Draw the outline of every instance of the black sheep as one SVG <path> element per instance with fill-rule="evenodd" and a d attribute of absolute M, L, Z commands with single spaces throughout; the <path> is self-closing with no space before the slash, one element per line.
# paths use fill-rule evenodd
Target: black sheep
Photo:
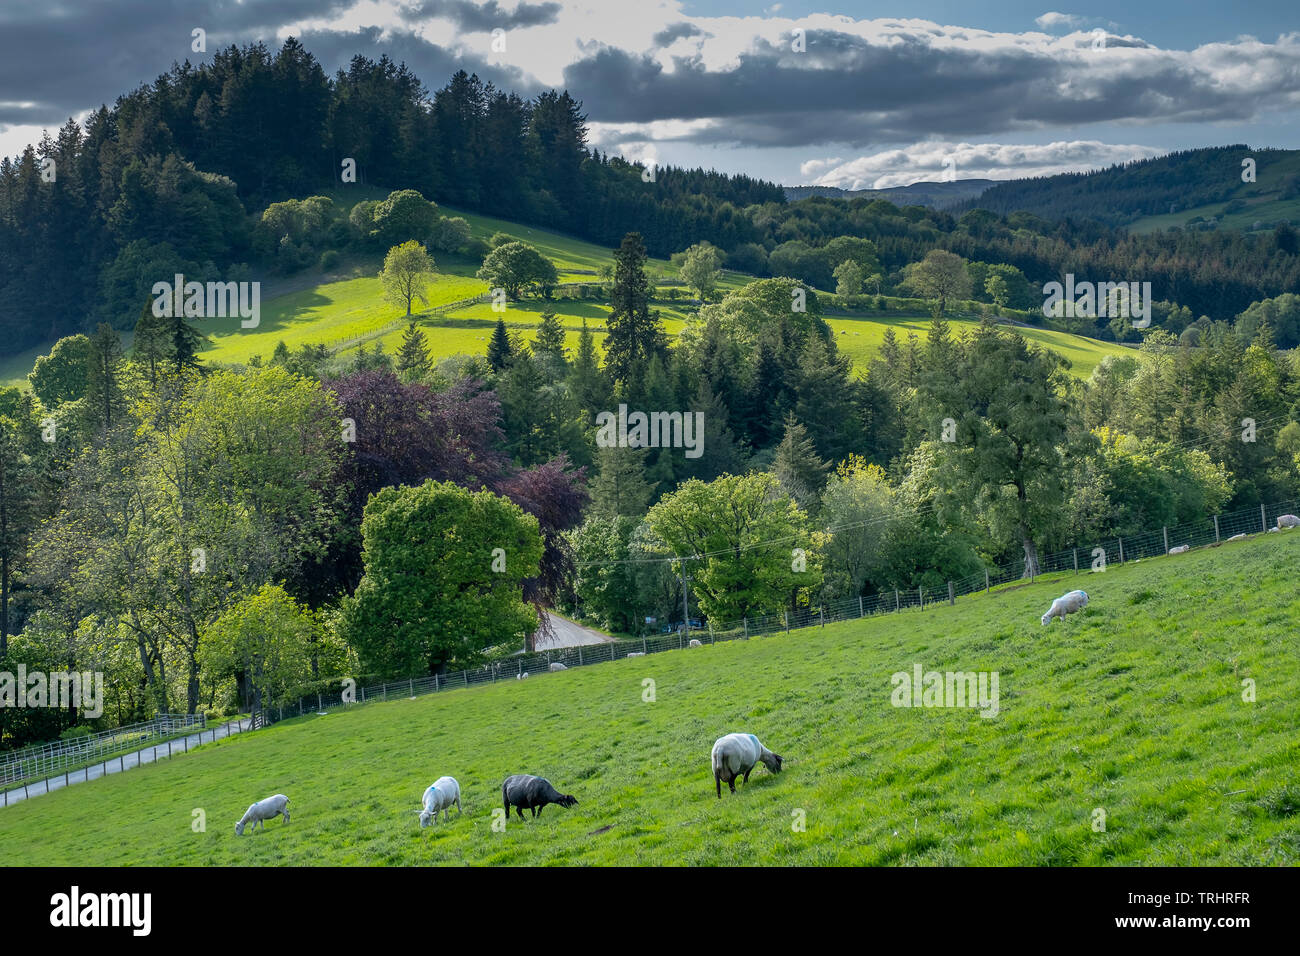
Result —
<path fill-rule="evenodd" d="M 559 793 L 546 779 L 525 774 L 518 774 L 508 777 L 502 784 L 503 802 L 507 817 L 513 805 L 519 817 L 523 818 L 523 809 L 530 808 L 534 818 L 538 816 L 545 805 L 556 804 L 566 807 L 574 806 L 578 802 L 574 796 Z"/>

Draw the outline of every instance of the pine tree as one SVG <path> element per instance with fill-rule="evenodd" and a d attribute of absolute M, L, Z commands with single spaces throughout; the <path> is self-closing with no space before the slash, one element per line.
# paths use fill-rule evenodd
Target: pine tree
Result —
<path fill-rule="evenodd" d="M 133 361 L 147 370 L 151 387 L 156 387 L 159 367 L 170 356 L 171 346 L 168 320 L 159 318 L 153 315 L 151 304 L 147 301 L 134 328 L 131 353 Z"/>
<path fill-rule="evenodd" d="M 488 346 L 487 357 L 492 370 L 499 372 L 511 364 L 514 355 L 510 339 L 503 319 L 498 319 Z"/>
<path fill-rule="evenodd" d="M 831 464 L 818 456 L 814 445 L 806 430 L 793 415 L 788 415 L 784 421 L 785 429 L 784 436 L 776 451 L 771 469 L 785 491 L 803 508 L 810 511 L 816 504 Z"/>
<path fill-rule="evenodd" d="M 599 471 L 590 484 L 592 499 L 591 512 L 602 517 L 640 517 L 644 515 L 655 493 L 645 478 L 645 468 L 648 457 L 646 449 L 618 447 L 606 447 L 598 450 L 597 459 Z"/>
<path fill-rule="evenodd" d="M 609 385 L 601 369 L 593 337 L 584 319 L 577 352 L 568 380 L 570 391 L 582 412 L 591 419 L 599 410 L 605 410 L 609 402 Z"/>
<path fill-rule="evenodd" d="M 91 338 L 91 351 L 87 379 L 87 399 L 102 428 L 110 428 L 113 422 L 115 410 L 121 405 L 120 375 L 122 352 L 120 337 L 117 331 L 106 323 L 99 323 L 95 334 Z"/>
<path fill-rule="evenodd" d="M 405 330 L 398 354 L 396 365 L 397 371 L 408 379 L 417 379 L 428 372 L 431 366 L 425 335 L 412 321 Z"/>
<path fill-rule="evenodd" d="M 274 350 L 271 359 L 271 364 L 274 365 L 284 366 L 288 364 L 291 356 L 287 344 L 282 340 L 280 340 Z"/>
<path fill-rule="evenodd" d="M 628 232 L 616 254 L 611 300 L 611 312 L 606 322 L 608 332 L 606 340 L 606 370 L 613 383 L 632 391 L 652 356 L 666 354 L 666 336 L 656 313 L 652 315 L 649 309 L 650 282 L 645 270 L 647 256 L 640 233 Z"/>
<path fill-rule="evenodd" d="M 565 357 L 565 332 L 563 326 L 555 312 L 549 308 L 542 312 L 537 334 L 533 346 L 534 352 L 538 354 L 547 353 Z"/>
<path fill-rule="evenodd" d="M 179 375 L 188 370 L 203 371 L 197 354 L 207 342 L 206 336 L 187 322 L 183 315 L 176 315 L 170 320 L 171 355 L 174 369 Z"/>

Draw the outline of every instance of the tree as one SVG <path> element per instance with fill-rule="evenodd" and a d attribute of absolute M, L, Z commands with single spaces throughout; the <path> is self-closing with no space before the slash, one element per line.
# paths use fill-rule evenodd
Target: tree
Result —
<path fill-rule="evenodd" d="M 781 490 L 793 499 L 807 512 L 816 505 L 829 468 L 829 463 L 819 458 L 806 429 L 790 414 L 786 419 L 784 438 L 776 448 L 771 471 L 780 484 Z"/>
<path fill-rule="evenodd" d="M 31 426 L 9 415 L 18 409 L 5 408 L 0 414 L 0 663 L 6 658 L 10 633 L 11 590 L 14 573 L 26 551 L 29 536 L 35 528 L 39 515 L 34 487 L 33 465 L 23 433 Z"/>
<path fill-rule="evenodd" d="M 827 590 L 830 595 L 849 597 L 861 595 L 869 579 L 883 573 L 886 545 L 898 520 L 898 510 L 894 494 L 883 469 L 856 455 L 851 455 L 838 466 L 826 485 L 821 497 L 822 517 L 826 525 L 834 529 L 825 549 L 825 567 Z"/>
<path fill-rule="evenodd" d="M 469 222 L 461 217 L 442 217 L 437 220 L 432 229 L 429 236 L 429 245 L 442 252 L 455 253 L 468 243 L 472 235 L 472 231 Z"/>
<path fill-rule="evenodd" d="M 383 244 L 391 246 L 426 239 L 432 231 L 438 216 L 436 204 L 428 201 L 416 190 L 407 189 L 391 192 L 386 199 L 377 203 L 372 209 L 374 238 Z"/>
<path fill-rule="evenodd" d="M 593 336 L 584 319 L 578 348 L 568 380 L 569 389 L 580 409 L 593 421 L 596 412 L 605 408 L 609 399 L 609 384 L 599 364 L 599 358 Z"/>
<path fill-rule="evenodd" d="M 99 323 L 95 334 L 91 340 L 90 364 L 88 369 L 86 394 L 88 402 L 101 428 L 111 427 L 117 410 L 122 404 L 120 373 L 122 361 L 122 350 L 119 333 L 106 323 Z"/>
<path fill-rule="evenodd" d="M 93 348 L 90 339 L 84 335 L 73 335 L 58 340 L 47 356 L 38 356 L 28 379 L 33 391 L 47 410 L 57 408 L 60 404 L 84 397 L 87 390 Z"/>
<path fill-rule="evenodd" d="M 573 551 L 574 567 L 573 587 L 583 616 L 594 619 L 608 629 L 634 633 L 639 624 L 641 602 L 629 544 L 638 524 L 638 518 L 613 515 L 593 514 L 579 527 L 568 533 L 567 538 Z"/>
<path fill-rule="evenodd" d="M 417 299 L 427 305 L 426 289 L 434 277 L 434 262 L 424 246 L 413 239 L 389 249 L 379 276 L 383 286 L 385 299 L 393 305 L 404 308 L 407 316 L 411 315 L 413 301 Z"/>
<path fill-rule="evenodd" d="M 605 369 L 612 381 L 625 389 L 639 382 L 652 357 L 666 354 L 666 336 L 657 314 L 652 315 L 649 309 L 649 280 L 644 269 L 647 257 L 640 233 L 627 233 L 615 255 L 615 267 L 611 297 L 611 312 L 606 321 L 607 335 L 605 343 L 606 357 Z"/>
<path fill-rule="evenodd" d="M 701 300 L 706 300 L 714 293 L 720 274 L 721 252 L 709 242 L 701 242 L 691 246 L 685 252 L 680 268 L 681 277 Z"/>
<path fill-rule="evenodd" d="M 938 314 L 943 314 L 951 300 L 970 298 L 972 285 L 965 261 L 959 256 L 945 250 L 933 249 L 926 256 L 924 260 L 909 267 L 911 284 L 922 297 L 934 300 Z"/>
<path fill-rule="evenodd" d="M 548 354 L 563 359 L 565 354 L 565 331 L 562 323 L 555 312 L 547 308 L 541 315 L 537 333 L 533 345 L 533 351 L 538 354 Z"/>
<path fill-rule="evenodd" d="M 714 621 L 728 623 L 781 609 L 791 594 L 800 591 L 806 596 L 821 585 L 820 553 L 824 536 L 810 530 L 806 515 L 790 498 L 778 493 L 774 475 L 754 473 L 742 476 L 725 475 L 707 484 L 692 478 L 652 507 L 645 520 L 656 540 L 659 553 L 686 559 L 701 610 Z"/>
<path fill-rule="evenodd" d="M 1014 540 L 1023 550 L 1026 576 L 1038 573 L 1036 540 L 1053 530 L 1062 519 L 1066 490 L 1069 414 L 1061 395 L 1061 358 L 1030 347 L 1021 334 L 998 327 L 986 318 L 958 348 L 955 377 L 929 376 L 921 386 L 921 405 L 935 428 L 944 417 L 954 419 L 956 441 L 935 443 L 943 452 L 943 485 L 949 489 L 948 506 L 972 515 L 999 541 Z"/>
<path fill-rule="evenodd" d="M 503 319 L 499 317 L 488 345 L 487 355 L 489 363 L 493 371 L 499 372 L 509 366 L 514 358 L 514 350 Z"/>
<path fill-rule="evenodd" d="M 863 283 L 862 267 L 852 260 L 846 260 L 836 267 L 833 274 L 837 283 L 836 292 L 846 307 L 851 308 L 862 289 Z"/>
<path fill-rule="evenodd" d="M 452 483 L 429 480 L 416 487 L 387 487 L 370 498 L 362 522 L 364 574 L 354 594 L 342 602 L 339 633 L 357 651 L 364 671 L 388 678 L 408 678 L 435 673 L 452 663 L 464 666 L 478 663 L 487 648 L 519 642 L 538 627 L 538 615 L 523 599 L 523 581 L 538 574 L 543 549 L 537 519 L 512 502 L 488 491 L 471 492 Z"/>
<path fill-rule="evenodd" d="M 287 701 L 299 691 L 311 675 L 313 656 L 322 640 L 321 627 L 311 611 L 297 602 L 279 586 L 268 584 L 243 596 L 204 629 L 199 657 L 208 682 L 234 678 L 240 707 L 255 712 Z"/>
<path fill-rule="evenodd" d="M 146 302 L 135 325 L 131 347 L 131 360 L 146 371 L 150 387 L 156 387 L 158 380 L 159 371 L 170 355 L 171 343 L 167 319 L 156 317 L 152 313 L 151 302 Z"/>
<path fill-rule="evenodd" d="M 996 313 L 1000 315 L 1007 303 L 1009 292 L 1005 278 L 997 274 L 991 274 L 985 281 L 985 292 L 992 299 L 996 309 Z"/>
<path fill-rule="evenodd" d="M 559 278 L 553 263 L 530 245 L 517 241 L 500 244 L 488 254 L 476 275 L 492 287 L 503 289 L 509 298 L 517 300 L 526 288 L 534 287 L 542 294 L 548 294 Z"/>
<path fill-rule="evenodd" d="M 418 378 L 428 372 L 431 366 L 425 335 L 412 321 L 403 334 L 396 364 L 397 371 L 408 378 Z"/>
<path fill-rule="evenodd" d="M 645 449 L 620 447 L 605 447 L 598 450 L 596 462 L 599 470 L 591 482 L 592 514 L 607 517 L 642 517 L 654 495 L 653 490 L 645 478 L 645 465 L 647 454 Z"/>

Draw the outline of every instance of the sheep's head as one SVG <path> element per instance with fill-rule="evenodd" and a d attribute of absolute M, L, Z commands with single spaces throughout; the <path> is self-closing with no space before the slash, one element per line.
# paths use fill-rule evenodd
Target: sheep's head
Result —
<path fill-rule="evenodd" d="M 1045 626 L 1048 624 L 1052 616 L 1050 611 L 1044 614 L 1041 619 L 1041 624 Z"/>
<path fill-rule="evenodd" d="M 562 806 L 568 808 L 577 805 L 578 802 L 574 796 L 570 795 L 561 795 L 557 803 Z"/>
<path fill-rule="evenodd" d="M 237 836 L 242 836 L 244 831 L 245 822 L 241 820 L 235 824 L 235 832 Z"/>
<path fill-rule="evenodd" d="M 771 772 L 778 773 L 782 770 L 783 759 L 779 754 L 771 754 L 769 758 L 764 758 L 764 763 Z"/>
<path fill-rule="evenodd" d="M 420 828 L 426 828 L 430 823 L 432 814 L 428 809 L 419 811 Z"/>

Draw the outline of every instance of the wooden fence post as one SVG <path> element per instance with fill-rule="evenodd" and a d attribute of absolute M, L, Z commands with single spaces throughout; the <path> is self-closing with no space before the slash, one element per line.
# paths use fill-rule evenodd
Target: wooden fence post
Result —
<path fill-rule="evenodd" d="M 1265 506 L 1262 502 L 1260 506 L 1261 520 L 1261 525 L 1262 533 L 1266 533 L 1268 529 L 1267 524 Z"/>
<path fill-rule="evenodd" d="M 1167 526 L 1162 526 L 1164 550 L 1167 555 L 1169 551 L 1168 535 L 1167 530 Z"/>
<path fill-rule="evenodd" d="M 1076 575 L 1078 572 L 1077 547 L 1076 549 L 1072 549 L 1073 568 Z"/>
<path fill-rule="evenodd" d="M 990 579 L 989 574 L 987 568 L 984 570 L 985 584 L 985 588 L 987 594 L 990 590 Z"/>
<path fill-rule="evenodd" d="M 1220 543 L 1219 519 L 1216 514 L 1213 519 L 1215 532 L 1215 538 L 1216 544 Z"/>
<path fill-rule="evenodd" d="M 895 592 L 895 609 L 896 611 L 900 610 L 900 595 L 898 590 L 896 587 Z"/>
<path fill-rule="evenodd" d="M 1124 555 L 1123 548 L 1122 537 L 1118 538 L 1120 564 L 1124 563 Z"/>
<path fill-rule="evenodd" d="M 954 583 L 950 580 L 948 583 L 948 588 L 949 602 L 950 606 L 955 604 L 955 596 Z"/>

